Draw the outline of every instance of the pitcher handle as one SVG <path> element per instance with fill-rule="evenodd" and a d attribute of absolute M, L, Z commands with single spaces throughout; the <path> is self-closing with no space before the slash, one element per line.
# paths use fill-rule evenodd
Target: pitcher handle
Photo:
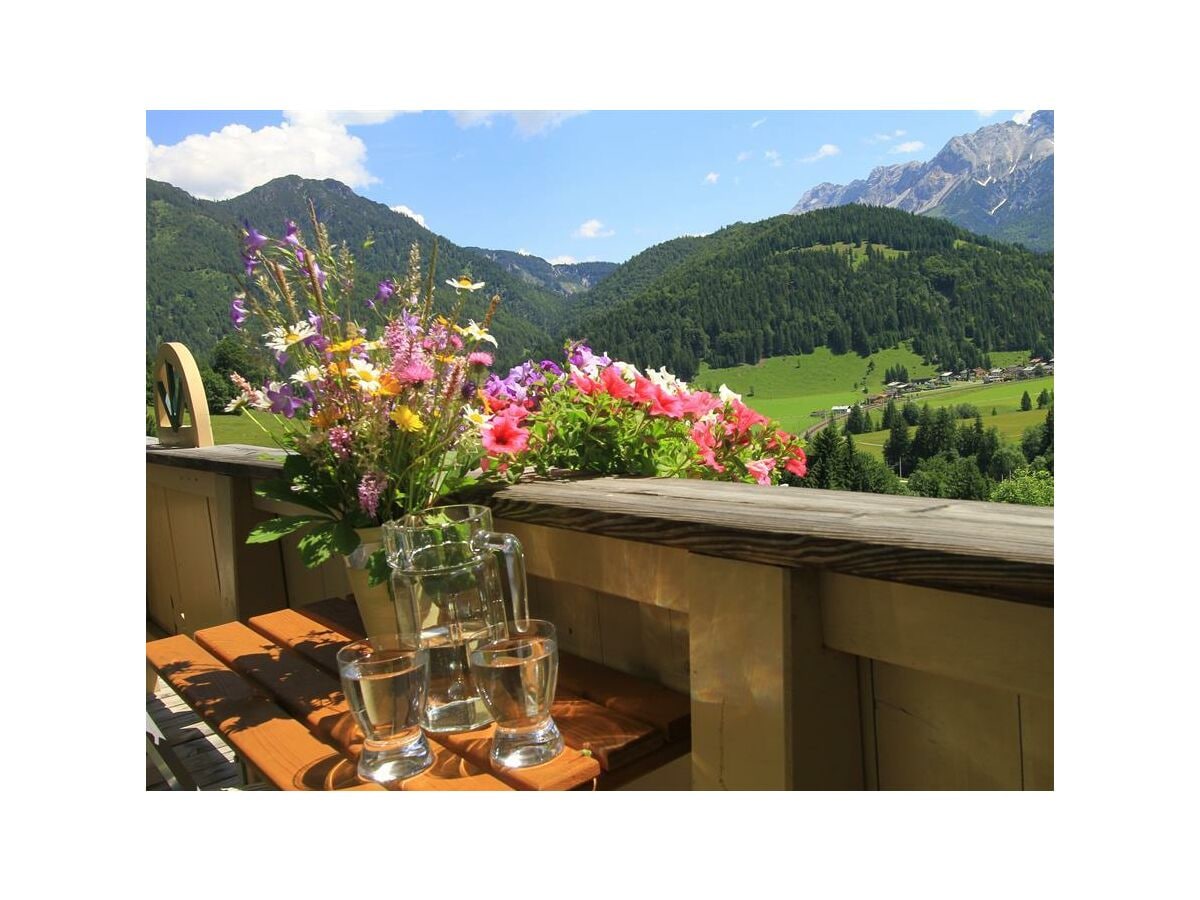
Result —
<path fill-rule="evenodd" d="M 486 550 L 503 554 L 505 561 L 512 602 L 514 626 L 518 632 L 526 630 L 526 623 L 529 619 L 528 597 L 525 565 L 522 545 L 516 536 L 508 533 L 478 532 L 471 539 L 471 544 L 476 551 Z"/>

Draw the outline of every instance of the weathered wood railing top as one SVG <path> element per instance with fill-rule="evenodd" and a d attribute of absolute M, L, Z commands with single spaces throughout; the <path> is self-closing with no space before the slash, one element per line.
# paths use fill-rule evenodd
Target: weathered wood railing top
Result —
<path fill-rule="evenodd" d="M 566 529 L 680 547 L 696 553 L 783 566 L 815 566 L 853 575 L 970 593 L 1045 606 L 1053 606 L 1053 510 L 1017 505 L 792 488 L 775 488 L 677 479 L 605 477 L 521 483 L 492 490 L 486 499 L 499 517 Z M 161 448 L 147 440 L 147 462 L 205 470 L 226 475 L 258 478 L 275 476 L 282 465 L 283 452 L 244 445 L 225 445 L 196 449 Z"/>

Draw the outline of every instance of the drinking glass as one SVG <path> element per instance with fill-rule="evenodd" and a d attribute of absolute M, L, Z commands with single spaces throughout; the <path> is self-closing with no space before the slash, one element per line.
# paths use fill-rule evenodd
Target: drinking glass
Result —
<path fill-rule="evenodd" d="M 550 714 L 556 686 L 558 667 L 558 651 L 555 628 L 550 622 L 534 619 L 519 619 L 507 623 L 507 636 L 484 643 L 471 651 L 469 660 L 473 679 L 496 724 L 490 757 L 494 764 L 510 768 L 520 768 L 538 765 L 551 761 L 564 749 L 563 739 Z"/>
<path fill-rule="evenodd" d="M 433 765 L 433 757 L 420 726 L 429 680 L 429 653 L 395 634 L 377 635 L 344 646 L 337 653 L 338 668 L 346 700 L 364 736 L 364 742 L 358 765 L 358 775 L 366 780 L 384 783 L 414 776 Z"/>

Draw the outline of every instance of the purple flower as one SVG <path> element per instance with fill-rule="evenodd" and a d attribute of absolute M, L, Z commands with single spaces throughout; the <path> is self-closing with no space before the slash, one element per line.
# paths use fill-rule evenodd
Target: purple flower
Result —
<path fill-rule="evenodd" d="M 477 389 L 476 383 L 470 379 L 464 379 L 460 389 L 461 396 L 464 400 L 469 399 L 474 395 Z"/>
<path fill-rule="evenodd" d="M 563 375 L 563 370 L 553 361 L 547 359 L 541 361 L 541 366 L 544 371 L 552 373 L 555 375 L 559 376 Z"/>
<path fill-rule="evenodd" d="M 230 313 L 232 323 L 235 329 L 240 330 L 248 317 L 246 309 L 244 305 L 245 301 L 245 295 L 239 294 L 234 296 L 231 306 Z"/>
<path fill-rule="evenodd" d="M 269 242 L 268 238 L 260 233 L 247 222 L 245 224 L 247 233 L 244 239 L 245 246 L 244 251 L 244 255 L 249 255 L 256 254 Z"/>
<path fill-rule="evenodd" d="M 307 401 L 295 396 L 291 385 L 274 383 L 267 389 L 267 396 L 270 401 L 270 411 L 274 413 L 281 413 L 288 418 L 293 418 L 297 410 L 303 407 Z"/>
<path fill-rule="evenodd" d="M 568 345 L 568 361 L 579 368 L 587 368 L 594 365 L 602 367 L 610 365 L 612 361 L 606 354 L 597 356 L 592 352 L 591 348 L 579 340 Z"/>
<path fill-rule="evenodd" d="M 321 269 L 314 255 L 311 263 L 312 271 L 315 275 L 321 288 L 324 289 L 326 282 L 326 274 Z"/>
<path fill-rule="evenodd" d="M 348 458 L 350 454 L 351 433 L 348 429 L 342 426 L 335 426 L 328 431 L 328 440 L 335 455 L 340 459 L 344 460 Z"/>
<path fill-rule="evenodd" d="M 282 369 L 287 365 L 289 357 L 287 353 L 283 351 L 275 351 L 273 354 L 277 365 Z"/>
<path fill-rule="evenodd" d="M 395 291 L 395 285 L 393 281 L 389 279 L 379 283 L 377 287 L 377 292 L 372 301 L 381 302 L 385 302 L 392 297 Z M 372 302 L 368 300 L 368 304 L 374 307 Z"/>
<path fill-rule="evenodd" d="M 294 220 L 287 220 L 285 224 L 286 234 L 283 242 L 297 248 L 301 246 L 297 235 L 298 229 Z"/>
<path fill-rule="evenodd" d="M 245 266 L 246 276 L 248 278 L 252 277 L 254 269 L 258 264 L 258 260 L 253 256 L 242 253 L 242 260 Z"/>
<path fill-rule="evenodd" d="M 312 312 L 311 310 L 307 310 L 307 315 L 306 317 L 308 322 L 316 331 L 321 332 L 323 325 L 323 320 L 321 316 Z"/>
<path fill-rule="evenodd" d="M 358 487 L 358 497 L 360 506 L 369 517 L 374 518 L 377 514 L 380 496 L 387 483 L 384 476 L 372 472 L 364 475 Z"/>

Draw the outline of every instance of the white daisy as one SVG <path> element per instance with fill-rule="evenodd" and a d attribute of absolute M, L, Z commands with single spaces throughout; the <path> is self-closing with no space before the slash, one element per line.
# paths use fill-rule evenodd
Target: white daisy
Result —
<path fill-rule="evenodd" d="M 356 358 L 350 358 L 348 376 L 358 384 L 359 389 L 368 394 L 377 394 L 381 389 L 380 372 L 369 362 Z"/>
<path fill-rule="evenodd" d="M 485 283 L 481 282 L 477 283 L 473 283 L 469 277 L 465 276 L 461 276 L 456 279 L 448 279 L 445 283 L 457 290 L 475 291 L 484 287 Z"/>
<path fill-rule="evenodd" d="M 325 374 L 321 368 L 316 366 L 310 366 L 298 371 L 291 376 L 290 380 L 299 384 L 311 383 L 322 379 Z"/>
<path fill-rule="evenodd" d="M 300 322 L 288 327 L 278 326 L 263 336 L 267 347 L 278 352 L 287 352 L 293 345 L 317 335 L 315 329 L 307 322 Z"/>

